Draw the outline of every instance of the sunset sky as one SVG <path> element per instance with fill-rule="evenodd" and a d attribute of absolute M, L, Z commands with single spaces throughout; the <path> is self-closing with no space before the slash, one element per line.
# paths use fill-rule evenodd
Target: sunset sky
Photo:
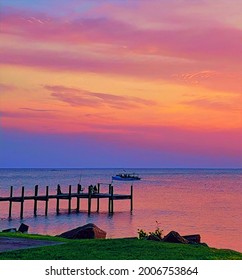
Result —
<path fill-rule="evenodd" d="M 151 0 L 2 0 L 0 6 L 0 59 L 1 63 L 0 78 L 0 103 L 1 125 L 0 142 L 1 146 L 0 167 L 196 167 L 242 167 L 242 0 Z"/>

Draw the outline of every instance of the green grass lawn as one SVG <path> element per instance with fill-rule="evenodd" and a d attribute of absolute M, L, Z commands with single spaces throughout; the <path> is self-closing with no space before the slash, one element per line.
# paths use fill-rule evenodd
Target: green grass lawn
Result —
<path fill-rule="evenodd" d="M 133 239 L 116 239 L 94 240 L 71 240 L 60 238 L 46 236 L 36 235 L 10 234 L 0 234 L 0 236 L 17 237 L 23 237 L 48 240 L 65 242 L 64 244 L 12 251 L 0 253 L 0 259 L 21 260 L 100 260 L 176 260 L 242 260 L 242 253 L 230 250 L 210 248 L 199 245 L 193 245 L 179 244 Z"/>

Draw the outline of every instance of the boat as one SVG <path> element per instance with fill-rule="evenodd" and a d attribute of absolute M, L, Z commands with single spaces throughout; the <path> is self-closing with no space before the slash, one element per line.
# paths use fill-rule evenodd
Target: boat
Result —
<path fill-rule="evenodd" d="M 137 181 L 142 179 L 136 174 L 134 173 L 120 173 L 114 176 L 112 176 L 112 180 L 125 181 Z"/>

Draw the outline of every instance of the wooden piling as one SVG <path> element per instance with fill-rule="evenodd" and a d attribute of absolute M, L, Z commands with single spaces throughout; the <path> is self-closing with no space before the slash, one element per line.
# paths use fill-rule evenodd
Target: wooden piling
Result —
<path fill-rule="evenodd" d="M 34 216 L 38 215 L 37 214 L 37 205 L 38 197 L 37 199 L 38 195 L 38 185 L 35 185 L 34 200 Z"/>
<path fill-rule="evenodd" d="M 114 211 L 114 203 L 113 200 L 114 202 L 113 197 L 113 186 L 111 186 L 111 213 L 115 212 Z"/>
<path fill-rule="evenodd" d="M 59 212 L 59 197 L 60 189 L 58 184 L 57 191 L 56 205 L 56 213 L 58 216 Z"/>
<path fill-rule="evenodd" d="M 21 197 L 20 213 L 20 218 L 23 219 L 23 215 L 24 205 L 24 186 L 22 186 Z"/>
<path fill-rule="evenodd" d="M 68 202 L 68 212 L 70 215 L 71 211 L 71 187 L 73 186 L 69 185 L 69 189 Z"/>
<path fill-rule="evenodd" d="M 91 201 L 92 189 L 90 185 L 88 188 L 88 215 L 90 215 L 91 211 Z"/>
<path fill-rule="evenodd" d="M 133 209 L 133 185 L 132 183 L 131 188 L 130 193 L 131 191 L 130 195 L 131 197 L 130 200 L 130 210 L 132 213 Z"/>
<path fill-rule="evenodd" d="M 77 196 L 77 201 L 76 212 L 79 212 L 80 210 L 80 198 L 81 197 Z M 79 183 L 77 186 L 77 194 L 79 195 L 81 190 L 81 186 Z"/>
<path fill-rule="evenodd" d="M 101 199 L 97 198 L 97 212 L 99 212 L 100 204 L 100 200 Z M 97 192 L 99 195 L 100 191 L 100 183 L 98 183 L 97 186 Z"/>
<path fill-rule="evenodd" d="M 110 196 L 109 197 L 108 202 L 108 213 L 112 212 L 111 211 L 111 200 Z M 112 193 L 111 192 L 111 184 L 109 184 L 109 195 Z"/>
<path fill-rule="evenodd" d="M 113 187 L 110 183 L 109 186 L 109 195 L 110 193 L 109 200 L 108 211 L 109 213 L 113 213 Z"/>
<path fill-rule="evenodd" d="M 10 189 L 9 206 L 9 218 L 11 218 L 12 212 L 12 204 L 13 190 L 13 186 L 11 186 Z"/>
<path fill-rule="evenodd" d="M 49 194 L 49 186 L 46 186 L 46 193 L 45 208 L 45 216 L 49 215 L 48 214 L 48 208 Z"/>

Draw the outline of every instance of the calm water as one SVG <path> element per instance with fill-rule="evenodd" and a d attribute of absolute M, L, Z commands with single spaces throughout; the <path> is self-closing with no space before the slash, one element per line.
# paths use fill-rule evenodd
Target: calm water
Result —
<path fill-rule="evenodd" d="M 13 203 L 13 218 L 8 221 L 8 203 L 0 203 L 0 229 L 11 227 L 18 227 L 22 221 L 30 226 L 29 233 L 36 233 L 54 235 L 81 225 L 92 222 L 107 232 L 109 237 L 116 237 L 137 236 L 137 229 L 141 228 L 147 231 L 154 231 L 157 220 L 165 235 L 173 229 L 183 235 L 200 233 L 203 241 L 212 247 L 223 248 L 230 248 L 242 252 L 242 243 L 241 239 L 242 233 L 241 219 L 242 207 L 242 170 L 213 169 L 130 169 L 127 172 L 136 172 L 142 177 L 141 181 L 134 183 L 134 209 L 131 214 L 129 210 L 130 206 L 130 201 L 114 201 L 114 215 L 107 215 L 108 200 L 104 199 L 100 201 L 100 213 L 95 213 L 95 201 L 92 206 L 93 213 L 88 217 L 86 201 L 82 201 L 82 211 L 77 214 L 73 212 L 76 206 L 76 199 L 72 201 L 73 214 L 67 214 L 68 201 L 64 200 L 60 202 L 61 214 L 57 216 L 55 212 L 55 200 L 49 202 L 49 217 L 44 216 L 45 202 L 38 202 L 38 216 L 33 218 L 33 202 L 24 202 L 24 220 L 19 220 L 19 203 Z M 55 193 L 57 184 L 62 185 L 62 191 L 67 192 L 70 183 L 74 189 L 81 178 L 82 186 L 86 187 L 91 184 L 102 183 L 101 190 L 105 192 L 108 188 L 106 184 L 111 183 L 111 176 L 123 170 L 117 169 L 0 169 L 0 196 L 9 195 L 9 186 L 14 185 L 14 195 L 20 195 L 21 186 L 25 186 L 27 194 L 34 194 L 34 185 L 39 184 L 40 192 L 44 194 L 46 185 L 50 186 L 50 193 Z M 114 182 L 114 193 L 130 193 L 130 183 Z"/>

